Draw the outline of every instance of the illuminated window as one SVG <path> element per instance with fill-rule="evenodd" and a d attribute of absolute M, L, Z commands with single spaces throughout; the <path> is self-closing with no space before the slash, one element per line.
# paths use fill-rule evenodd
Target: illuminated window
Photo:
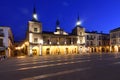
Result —
<path fill-rule="evenodd" d="M 50 48 L 47 48 L 46 51 L 46 55 L 49 55 L 50 53 Z"/>

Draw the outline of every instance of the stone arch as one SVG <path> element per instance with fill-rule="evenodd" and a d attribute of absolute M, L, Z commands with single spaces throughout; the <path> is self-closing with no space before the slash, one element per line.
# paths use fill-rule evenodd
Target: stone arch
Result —
<path fill-rule="evenodd" d="M 46 55 L 50 55 L 50 48 L 47 48 L 46 51 Z"/>
<path fill-rule="evenodd" d="M 32 49 L 32 54 L 33 56 L 37 56 L 39 53 L 39 47 L 38 46 L 34 46 Z"/>

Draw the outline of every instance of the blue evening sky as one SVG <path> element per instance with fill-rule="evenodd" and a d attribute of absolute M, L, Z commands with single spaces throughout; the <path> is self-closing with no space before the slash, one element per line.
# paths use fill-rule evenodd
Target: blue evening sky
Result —
<path fill-rule="evenodd" d="M 104 31 L 102 32 L 109 33 L 110 30 L 116 28 L 120 26 L 120 0 L 0 0 L 0 26 L 10 26 L 13 32 L 14 37 L 15 41 L 19 41 L 24 39 L 25 38 L 25 34 L 28 27 L 28 21 L 32 19 L 32 15 L 34 3 L 36 4 L 36 8 L 38 15 L 39 21 L 41 21 L 43 25 L 43 30 L 46 31 L 54 31 L 55 29 L 57 17 L 60 21 L 60 27 L 65 30 L 65 31 L 70 33 L 75 26 L 78 14 L 79 13 L 80 18 L 83 23 L 82 22 L 82 26 L 86 28 L 86 30 L 93 31 L 91 30 L 96 30 L 99 32 Z"/>

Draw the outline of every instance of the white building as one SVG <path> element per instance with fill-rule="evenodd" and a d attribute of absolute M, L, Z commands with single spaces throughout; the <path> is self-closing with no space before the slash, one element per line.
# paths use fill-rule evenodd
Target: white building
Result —
<path fill-rule="evenodd" d="M 10 27 L 4 27 L 0 26 L 0 55 L 7 55 L 5 56 L 10 57 L 12 55 L 13 51 L 14 47 L 13 49 L 13 35 L 11 30 Z"/>
<path fill-rule="evenodd" d="M 117 28 L 110 31 L 110 42 L 111 48 L 111 52 L 120 52 L 120 27 Z"/>
<path fill-rule="evenodd" d="M 109 34 L 101 33 L 96 32 L 98 31 L 93 31 L 91 32 L 86 32 L 86 36 L 85 34 L 86 37 L 85 42 L 86 44 L 87 52 L 98 52 L 96 53 L 103 52 L 110 52 L 110 39 Z"/>

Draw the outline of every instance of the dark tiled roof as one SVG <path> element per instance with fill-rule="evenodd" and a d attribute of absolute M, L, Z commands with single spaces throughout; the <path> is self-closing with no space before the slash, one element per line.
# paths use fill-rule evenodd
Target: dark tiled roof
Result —
<path fill-rule="evenodd" d="M 77 27 L 84 28 L 80 25 L 75 26 Z"/>
<path fill-rule="evenodd" d="M 116 28 L 110 31 L 111 32 L 120 31 L 120 27 Z"/>
<path fill-rule="evenodd" d="M 109 35 L 110 34 L 100 32 L 94 31 L 84 31 L 87 33 L 99 34 L 105 35 Z"/>
<path fill-rule="evenodd" d="M 41 23 L 40 21 L 32 19 L 32 20 L 29 21 Z"/>
<path fill-rule="evenodd" d="M 46 31 L 41 32 L 44 34 L 54 34 L 54 32 Z"/>
<path fill-rule="evenodd" d="M 99 33 L 96 31 L 84 31 L 87 33 Z"/>

